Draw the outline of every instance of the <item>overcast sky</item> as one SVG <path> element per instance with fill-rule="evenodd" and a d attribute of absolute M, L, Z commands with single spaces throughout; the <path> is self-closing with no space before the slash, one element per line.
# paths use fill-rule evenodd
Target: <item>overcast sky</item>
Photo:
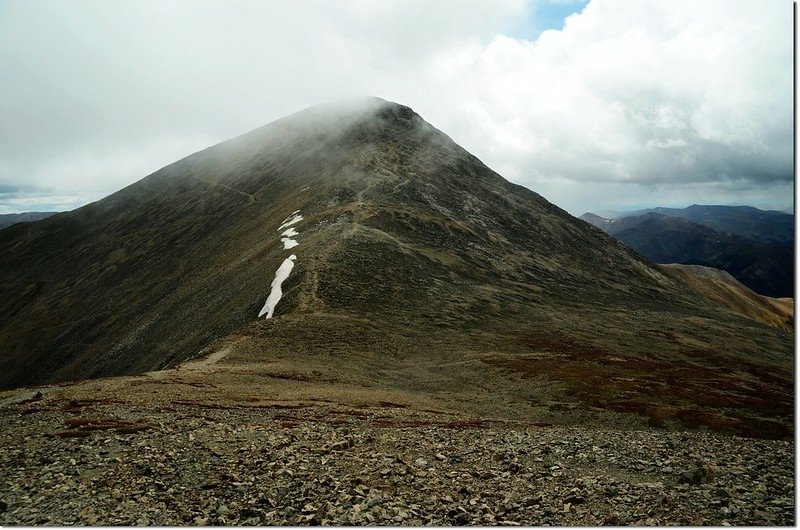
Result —
<path fill-rule="evenodd" d="M 349 0 L 345 1 L 155 0 L 0 0 L 0 212 L 73 208 L 117 190 L 190 153 L 317 103 L 358 95 L 373 95 L 408 105 L 508 179 L 531 188 L 571 213 L 699 203 L 744 204 L 781 209 L 792 205 L 792 75 L 792 4 L 790 0 L 599 0 L 581 1 L 559 0 Z"/>

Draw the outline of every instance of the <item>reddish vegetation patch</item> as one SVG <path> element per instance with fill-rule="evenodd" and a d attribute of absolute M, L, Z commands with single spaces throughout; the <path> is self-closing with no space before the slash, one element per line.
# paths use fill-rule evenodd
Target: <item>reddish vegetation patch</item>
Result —
<path fill-rule="evenodd" d="M 279 422 L 280 427 L 284 429 L 288 429 L 295 428 L 301 421 L 301 419 L 297 417 L 288 415 L 276 415 L 273 419 Z"/>
<path fill-rule="evenodd" d="M 705 427 L 720 431 L 726 431 L 759 438 L 776 439 L 788 438 L 793 436 L 793 429 L 789 426 L 773 420 L 767 420 L 755 418 L 746 418 L 728 415 L 723 413 L 706 411 L 695 408 L 686 408 L 633 401 L 615 401 L 607 403 L 607 408 L 620 412 L 631 412 L 646 416 L 650 425 L 661 427 L 671 420 L 691 428 Z"/>
<path fill-rule="evenodd" d="M 171 403 L 175 405 L 191 406 L 199 408 L 207 409 L 228 410 L 233 410 L 239 407 L 223 405 L 215 403 L 205 403 L 197 401 L 191 400 L 173 400 Z"/>
<path fill-rule="evenodd" d="M 121 404 L 125 404 L 127 401 L 114 399 L 79 399 L 75 400 L 69 400 L 64 407 L 64 411 L 75 414 L 81 413 L 84 408 L 98 405 Z"/>
<path fill-rule="evenodd" d="M 771 438 L 783 438 L 791 435 L 794 414 L 793 375 L 785 370 L 723 355 L 713 350 L 689 350 L 684 353 L 691 361 L 676 362 L 652 358 L 630 358 L 612 354 L 591 344 L 581 342 L 571 337 L 549 337 L 527 336 L 522 341 L 536 351 L 553 354 L 534 357 L 512 356 L 493 356 L 484 358 L 483 362 L 520 374 L 524 378 L 545 377 L 552 380 L 565 382 L 586 406 L 644 415 L 652 425 L 662 425 L 671 421 L 692 428 L 701 426 L 748 436 Z M 665 331 L 663 337 L 672 340 L 674 335 Z"/>
<path fill-rule="evenodd" d="M 531 349 L 536 351 L 557 352 L 567 352 L 571 355 L 588 358 L 606 355 L 605 351 L 588 342 L 581 341 L 573 337 L 563 335 L 551 336 L 527 334 L 520 337 L 521 342 L 526 345 Z"/>
<path fill-rule="evenodd" d="M 63 438 L 76 437 L 84 437 L 89 436 L 91 432 L 98 431 L 114 430 L 116 432 L 124 434 L 131 434 L 154 428 L 144 420 L 140 420 L 133 422 L 110 417 L 103 418 L 72 418 L 65 420 L 65 426 L 73 428 L 69 430 L 57 433 L 55 435 Z"/>
<path fill-rule="evenodd" d="M 122 426 L 115 428 L 115 432 L 122 434 L 134 434 L 146 430 L 148 430 L 152 427 L 148 426 Z"/>
<path fill-rule="evenodd" d="M 237 370 L 237 373 L 251 375 L 260 378 L 268 378 L 279 379 L 303 382 L 315 382 L 332 383 L 341 382 L 337 378 L 327 375 L 321 371 L 315 370 L 306 373 L 271 371 L 273 372 L 252 369 Z M 318 399 L 314 401 L 331 402 L 330 400 Z"/>
<path fill-rule="evenodd" d="M 56 433 L 56 436 L 63 438 L 87 437 L 91 435 L 91 432 L 82 430 L 69 430 Z"/>
<path fill-rule="evenodd" d="M 264 376 L 272 378 L 288 380 L 303 382 L 310 382 L 316 380 L 309 376 L 301 374 L 293 373 L 268 372 L 263 374 Z"/>
<path fill-rule="evenodd" d="M 441 423 L 436 423 L 441 427 L 451 429 L 461 430 L 468 429 L 480 429 L 487 428 L 488 426 L 487 422 L 480 420 L 463 420 L 461 421 L 456 421 Z"/>
<path fill-rule="evenodd" d="M 67 387 L 81 384 L 85 382 L 85 380 L 76 380 L 72 381 L 66 381 L 62 382 L 54 383 L 54 386 L 61 387 Z M 40 387 L 42 386 L 38 387 L 36 388 L 42 388 Z"/>
<path fill-rule="evenodd" d="M 286 410 L 302 409 L 310 407 L 310 405 L 304 404 L 271 404 L 255 405 L 249 408 L 279 409 Z"/>
<path fill-rule="evenodd" d="M 421 412 L 429 413 L 433 414 L 442 415 L 453 415 L 452 413 L 431 409 L 417 409 Z"/>
<path fill-rule="evenodd" d="M 130 383 L 131 386 L 153 385 L 167 385 L 171 386 L 176 385 L 183 385 L 198 388 L 217 388 L 217 385 L 211 383 L 199 381 L 191 381 L 176 379 L 155 379 L 151 380 L 137 380 Z"/>
<path fill-rule="evenodd" d="M 409 405 L 403 404 L 394 403 L 392 402 L 381 401 L 377 403 L 379 407 L 390 408 L 407 408 L 408 406 Z"/>

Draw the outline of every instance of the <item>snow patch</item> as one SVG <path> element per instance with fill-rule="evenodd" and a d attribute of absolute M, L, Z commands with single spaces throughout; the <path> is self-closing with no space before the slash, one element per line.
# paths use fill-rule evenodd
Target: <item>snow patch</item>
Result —
<path fill-rule="evenodd" d="M 284 245 L 284 250 L 287 250 L 293 248 L 299 244 L 293 237 L 298 235 L 299 233 L 294 227 L 290 227 L 281 234 L 282 236 L 281 241 Z"/>
<path fill-rule="evenodd" d="M 279 226 L 278 230 L 281 230 L 295 224 L 303 219 L 303 215 L 298 215 L 296 211 L 295 213 L 288 217 L 284 222 L 284 223 Z"/>
<path fill-rule="evenodd" d="M 298 258 L 294 253 L 282 262 L 275 274 L 275 278 L 271 285 L 271 291 L 264 305 L 258 315 L 259 318 L 266 315 L 266 318 L 272 318 L 275 307 L 282 297 L 282 290 L 281 286 L 283 282 L 290 274 L 294 266 L 294 261 Z M 296 210 L 284 219 L 277 231 L 280 231 L 286 228 L 281 234 L 281 240 L 284 250 L 288 250 L 300 245 L 293 237 L 299 234 L 297 230 L 291 226 L 303 220 L 303 216 L 299 214 L 300 210 Z"/>
<path fill-rule="evenodd" d="M 295 264 L 296 255 L 292 254 L 286 259 L 282 263 L 275 273 L 275 277 L 271 285 L 271 291 L 263 307 L 258 315 L 259 318 L 265 314 L 267 319 L 272 318 L 275 307 L 282 297 L 282 290 L 281 286 L 283 282 L 290 274 Z"/>
<path fill-rule="evenodd" d="M 301 190 L 301 192 L 305 192 L 306 191 L 311 187 L 309 186 L 307 186 Z"/>

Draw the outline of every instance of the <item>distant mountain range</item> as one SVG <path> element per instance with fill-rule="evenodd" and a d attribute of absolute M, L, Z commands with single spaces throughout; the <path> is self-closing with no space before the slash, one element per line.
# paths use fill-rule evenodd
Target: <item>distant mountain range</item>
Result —
<path fill-rule="evenodd" d="M 657 208 L 636 211 L 614 219 L 604 218 L 589 212 L 580 218 L 601 229 L 657 263 L 697 264 L 724 270 L 748 287 L 761 294 L 773 297 L 792 297 L 794 292 L 794 229 L 793 216 L 782 212 L 761 210 L 747 206 L 713 206 L 693 205 L 685 209 Z"/>
<path fill-rule="evenodd" d="M 0 229 L 10 226 L 17 223 L 41 220 L 56 214 L 57 212 L 27 212 L 23 213 L 0 214 Z"/>
<path fill-rule="evenodd" d="M 784 212 L 771 210 L 762 210 L 749 206 L 692 205 L 684 209 L 659 207 L 648 209 L 640 210 L 620 215 L 617 219 L 625 217 L 638 217 L 649 213 L 653 213 L 671 217 L 682 218 L 724 233 L 728 233 L 764 242 L 790 242 L 794 240 L 794 224 L 793 215 Z"/>

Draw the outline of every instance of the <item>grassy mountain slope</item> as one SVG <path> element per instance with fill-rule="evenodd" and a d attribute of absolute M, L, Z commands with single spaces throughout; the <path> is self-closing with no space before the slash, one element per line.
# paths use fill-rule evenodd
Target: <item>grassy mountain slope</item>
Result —
<path fill-rule="evenodd" d="M 760 295 L 748 288 L 725 271 L 705 266 L 676 264 L 668 264 L 663 266 L 672 275 L 684 281 L 693 288 L 704 294 L 724 307 L 760 322 L 789 331 L 794 329 L 793 298 L 773 298 Z"/>
<path fill-rule="evenodd" d="M 326 388 L 330 386 L 419 395 L 486 414 L 549 418 L 561 422 L 639 418 L 656 424 L 681 423 L 780 437 L 791 427 L 791 339 L 784 333 L 720 309 L 619 242 L 562 211 L 532 191 L 506 181 L 405 106 L 373 100 L 315 107 L 188 157 L 95 204 L 30 225 L 20 225 L 0 232 L 0 348 L 3 387 L 139 372 L 168 366 L 219 347 L 230 349 L 225 361 L 239 380 L 261 380 L 277 373 Z M 292 253 L 298 256 L 272 320 L 256 319 L 278 266 Z M 280 242 L 280 224 L 297 209 L 304 218 L 296 224 L 298 247 L 285 251 Z"/>

